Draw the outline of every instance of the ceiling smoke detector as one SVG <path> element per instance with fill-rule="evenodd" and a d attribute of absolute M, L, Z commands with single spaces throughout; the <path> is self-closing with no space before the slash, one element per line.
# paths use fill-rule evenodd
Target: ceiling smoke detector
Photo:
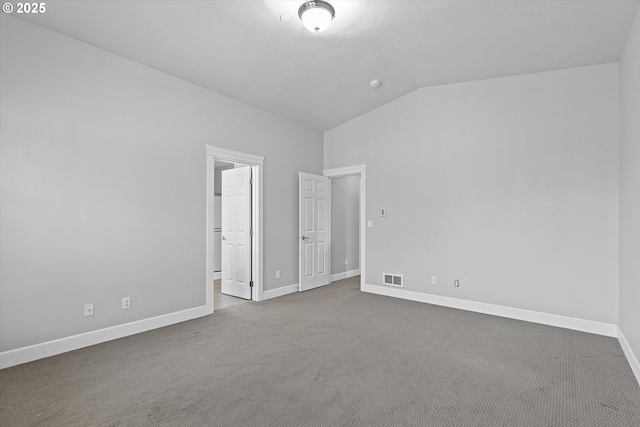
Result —
<path fill-rule="evenodd" d="M 381 85 L 381 81 L 378 79 L 373 79 L 375 80 L 371 80 L 370 85 L 373 88 L 379 88 Z"/>
<path fill-rule="evenodd" d="M 301 5 L 298 12 L 299 17 L 305 27 L 312 32 L 322 32 L 328 27 L 335 15 L 335 9 L 326 1 L 317 0 L 315 1 L 308 1 Z"/>

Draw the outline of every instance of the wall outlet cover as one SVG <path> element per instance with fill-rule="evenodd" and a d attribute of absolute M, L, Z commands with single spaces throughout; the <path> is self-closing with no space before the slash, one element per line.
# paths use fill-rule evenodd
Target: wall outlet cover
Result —
<path fill-rule="evenodd" d="M 92 303 L 88 303 L 84 305 L 84 316 L 86 317 L 95 315 L 94 314 L 94 304 Z"/>

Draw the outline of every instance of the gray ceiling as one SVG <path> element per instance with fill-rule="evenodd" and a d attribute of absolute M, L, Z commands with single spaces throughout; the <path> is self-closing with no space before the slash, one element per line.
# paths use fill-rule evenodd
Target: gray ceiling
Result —
<path fill-rule="evenodd" d="M 358 1 L 330 0 L 336 11 L 336 18 L 327 31 L 317 34 L 309 33 L 297 18 L 297 9 L 304 1 L 48 1 L 46 13 L 20 17 L 156 69 L 324 132 L 420 87 L 619 61 L 637 6 L 637 1 L 609 0 L 417 1 Z M 376 90 L 369 87 L 369 80 L 380 78 L 384 84 Z M 291 19 L 285 21 L 279 19 L 284 13 Z"/>

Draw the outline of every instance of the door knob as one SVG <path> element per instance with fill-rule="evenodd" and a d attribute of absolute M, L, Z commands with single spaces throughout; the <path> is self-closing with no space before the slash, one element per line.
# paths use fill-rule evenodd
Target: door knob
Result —
<path fill-rule="evenodd" d="M 306 240 L 310 238 L 306 236 L 302 236 L 301 238 L 302 240 Z"/>
<path fill-rule="evenodd" d="M 225 236 L 222 236 L 222 240 L 227 240 Z"/>

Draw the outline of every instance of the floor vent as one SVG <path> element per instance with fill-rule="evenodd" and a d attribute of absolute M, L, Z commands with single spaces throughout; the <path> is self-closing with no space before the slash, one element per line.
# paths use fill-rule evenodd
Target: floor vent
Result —
<path fill-rule="evenodd" d="M 383 284 L 388 285 L 400 287 L 403 287 L 403 276 L 401 275 L 390 274 L 384 273 L 383 276 Z"/>

